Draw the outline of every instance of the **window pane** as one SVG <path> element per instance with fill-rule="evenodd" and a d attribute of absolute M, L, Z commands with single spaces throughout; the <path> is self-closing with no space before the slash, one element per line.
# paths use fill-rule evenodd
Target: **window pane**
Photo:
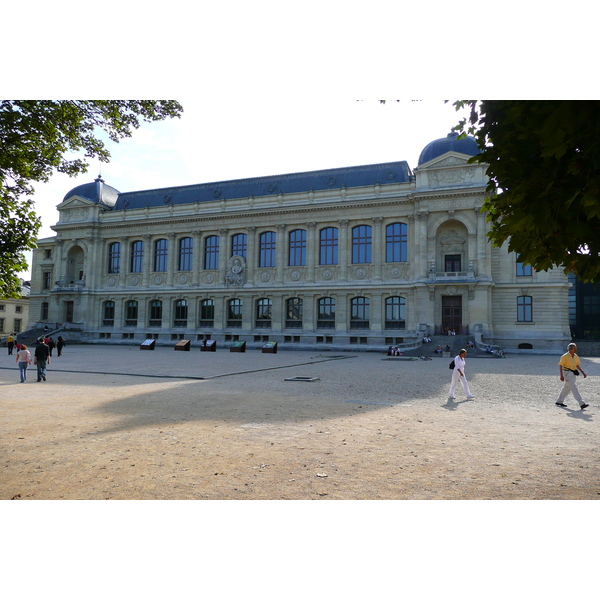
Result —
<path fill-rule="evenodd" d="M 214 270 L 218 269 L 219 265 L 219 246 L 220 240 L 219 236 L 214 235 L 205 238 L 204 247 L 205 252 L 204 263 L 204 270 Z"/>
<path fill-rule="evenodd" d="M 306 230 L 297 229 L 289 233 L 289 266 L 306 266 Z"/>
<path fill-rule="evenodd" d="M 108 273 L 119 273 L 120 267 L 120 243 L 116 242 L 109 245 L 108 264 Z"/>
<path fill-rule="evenodd" d="M 188 271 L 192 270 L 193 244 L 193 238 L 189 237 L 186 237 L 179 240 L 179 271 Z"/>
<path fill-rule="evenodd" d="M 131 273 L 137 273 L 142 272 L 143 268 L 143 248 L 144 244 L 143 241 L 135 241 L 131 246 Z"/>
<path fill-rule="evenodd" d="M 166 239 L 160 239 L 155 242 L 154 267 L 154 272 L 165 272 L 167 269 L 167 264 L 168 242 Z"/>
<path fill-rule="evenodd" d="M 245 258 L 247 254 L 247 234 L 235 234 L 232 238 L 231 248 L 232 252 L 231 256 L 240 256 Z"/>
<path fill-rule="evenodd" d="M 371 263 L 372 234 L 372 230 L 371 226 L 362 225 L 352 228 L 352 264 L 365 263 Z"/>
<path fill-rule="evenodd" d="M 324 265 L 329 265 L 338 264 L 338 228 L 326 228 L 320 231 L 320 259 L 319 264 Z"/>
<path fill-rule="evenodd" d="M 386 226 L 386 262 L 403 262 L 407 261 L 407 226 L 403 223 L 397 223 Z"/>
<path fill-rule="evenodd" d="M 259 267 L 274 267 L 276 264 L 276 236 L 275 232 L 266 232 L 261 234 L 259 240 Z"/>

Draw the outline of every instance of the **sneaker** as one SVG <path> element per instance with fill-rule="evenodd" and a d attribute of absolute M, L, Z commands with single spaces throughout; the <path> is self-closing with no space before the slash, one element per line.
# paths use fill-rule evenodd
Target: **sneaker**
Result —
<path fill-rule="evenodd" d="M 467 399 L 473 399 L 476 397 L 473 395 L 469 395 L 468 394 Z"/>
<path fill-rule="evenodd" d="M 455 396 L 449 396 L 448 399 L 450 400 L 454 400 L 455 398 Z"/>
<path fill-rule="evenodd" d="M 46 376 L 44 375 L 42 375 L 42 378 L 45 383 L 46 380 Z"/>
<path fill-rule="evenodd" d="M 557 402 L 555 403 L 557 406 L 566 407 L 567 405 L 561 402 Z"/>
<path fill-rule="evenodd" d="M 590 404 L 585 403 L 580 406 L 580 407 L 582 410 L 590 406 L 588 405 Z"/>

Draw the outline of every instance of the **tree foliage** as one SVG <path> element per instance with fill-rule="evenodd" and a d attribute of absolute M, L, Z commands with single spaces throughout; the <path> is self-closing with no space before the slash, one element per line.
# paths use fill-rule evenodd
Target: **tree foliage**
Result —
<path fill-rule="evenodd" d="M 0 102 L 0 297 L 17 297 L 20 293 L 19 281 L 16 274 L 28 267 L 23 252 L 35 247 L 35 238 L 42 223 L 35 213 L 33 200 L 34 182 L 47 182 L 54 171 L 74 176 L 86 172 L 89 166 L 86 159 L 97 159 L 103 162 L 109 162 L 110 154 L 103 141 L 96 136 L 103 129 L 113 143 L 131 136 L 134 130 L 140 127 L 141 121 L 150 122 L 180 116 L 183 109 L 177 101 L 13 101 L 5 100 Z"/>
<path fill-rule="evenodd" d="M 461 101 L 453 103 L 457 110 L 471 106 L 470 118 L 462 120 L 456 128 L 464 134 L 473 135 L 483 151 L 470 161 L 488 164 L 487 173 L 490 178 L 484 208 L 492 225 L 489 237 L 497 247 L 508 241 L 508 250 L 519 253 L 521 261 L 543 271 L 559 265 L 567 272 L 573 272 L 584 282 L 600 281 L 600 101 Z"/>

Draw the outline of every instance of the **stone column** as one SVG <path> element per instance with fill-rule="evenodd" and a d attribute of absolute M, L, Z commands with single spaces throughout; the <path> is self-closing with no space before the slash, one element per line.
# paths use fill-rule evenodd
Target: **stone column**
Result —
<path fill-rule="evenodd" d="M 378 334 L 382 333 L 383 329 L 382 314 L 382 293 L 372 293 L 369 299 L 370 303 L 370 332 Z"/>
<path fill-rule="evenodd" d="M 120 269 L 119 267 L 120 275 L 120 288 L 123 289 L 127 287 L 127 275 L 128 275 L 130 266 L 128 262 L 129 253 L 128 244 L 128 237 L 120 237 L 119 241 L 121 249 L 120 254 Z"/>
<path fill-rule="evenodd" d="M 168 239 L 167 258 L 167 285 L 172 287 L 173 283 L 174 274 L 177 266 L 177 258 L 176 235 L 173 233 L 169 233 L 167 239 Z"/>
<path fill-rule="evenodd" d="M 193 232 L 193 250 L 192 273 L 192 284 L 195 288 L 199 286 L 199 279 L 200 271 L 202 267 L 201 261 L 202 253 L 202 231 L 198 230 Z"/>
<path fill-rule="evenodd" d="M 152 257 L 153 253 L 152 242 L 152 236 L 147 234 L 142 236 L 144 243 L 144 265 L 143 267 L 144 271 L 142 275 L 144 279 L 144 284 L 148 289 L 150 286 L 150 274 L 152 271 Z"/>
<path fill-rule="evenodd" d="M 349 249 L 348 233 L 349 223 L 347 219 L 339 220 L 339 237 L 338 260 L 340 271 L 340 281 L 344 282 L 347 281 L 347 277 L 348 263 L 351 262 L 351 255 Z"/>
<path fill-rule="evenodd" d="M 282 224 L 277 225 L 276 244 L 276 271 L 275 280 L 276 284 L 282 284 L 284 280 L 285 259 L 286 235 L 286 226 Z"/>
<path fill-rule="evenodd" d="M 374 217 L 372 218 L 374 225 L 373 224 L 372 256 L 371 261 L 374 265 L 374 272 L 373 279 L 376 281 L 382 281 L 382 266 L 385 261 L 385 246 L 382 242 L 382 229 L 383 217 Z"/>
<path fill-rule="evenodd" d="M 248 235 L 246 266 L 247 275 L 246 280 L 246 286 L 254 286 L 256 259 L 256 242 L 255 238 L 256 234 L 256 227 L 254 226 L 247 227 Z"/>
<path fill-rule="evenodd" d="M 219 285 L 224 286 L 225 284 L 225 279 L 227 272 L 227 267 L 229 256 L 229 242 L 228 229 L 218 229 L 219 237 L 219 270 L 218 279 Z"/>
<path fill-rule="evenodd" d="M 307 282 L 314 283 L 315 281 L 315 264 L 316 264 L 319 251 L 318 245 L 316 241 L 316 222 L 307 222 L 307 246 L 306 250 L 307 264 Z"/>

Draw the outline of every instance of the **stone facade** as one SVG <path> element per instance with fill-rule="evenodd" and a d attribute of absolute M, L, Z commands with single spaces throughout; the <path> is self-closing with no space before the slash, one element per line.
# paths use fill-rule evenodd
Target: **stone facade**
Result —
<path fill-rule="evenodd" d="M 561 270 L 536 273 L 517 263 L 517 257 L 503 248 L 492 248 L 486 236 L 490 226 L 481 210 L 487 183 L 484 166 L 467 162 L 470 156 L 452 150 L 421 164 L 405 177 L 396 176 L 400 163 L 296 174 L 304 189 L 283 190 L 282 177 L 260 178 L 266 192 L 235 192 L 258 188 L 258 179 L 118 195 L 116 202 L 102 202 L 102 179 L 95 180 L 100 194 L 92 198 L 75 188 L 58 207 L 60 215 L 55 237 L 40 240 L 34 253 L 30 302 L 30 325 L 56 322 L 72 324 L 83 340 L 137 343 L 152 337 L 165 344 L 180 339 L 257 343 L 274 341 L 296 347 L 382 349 L 391 344 L 418 345 L 424 333 L 435 334 L 450 328 L 515 352 L 520 346 L 541 352 L 559 352 L 570 339 L 567 298 L 569 283 Z M 194 201 L 194 193 L 205 193 L 211 185 L 211 198 Z"/>
<path fill-rule="evenodd" d="M 14 298 L 0 299 L 0 340 L 5 340 L 8 335 L 21 333 L 26 327 L 29 319 L 29 292 L 30 294 L 29 282 L 21 281 L 21 297 L 16 299 Z"/>

